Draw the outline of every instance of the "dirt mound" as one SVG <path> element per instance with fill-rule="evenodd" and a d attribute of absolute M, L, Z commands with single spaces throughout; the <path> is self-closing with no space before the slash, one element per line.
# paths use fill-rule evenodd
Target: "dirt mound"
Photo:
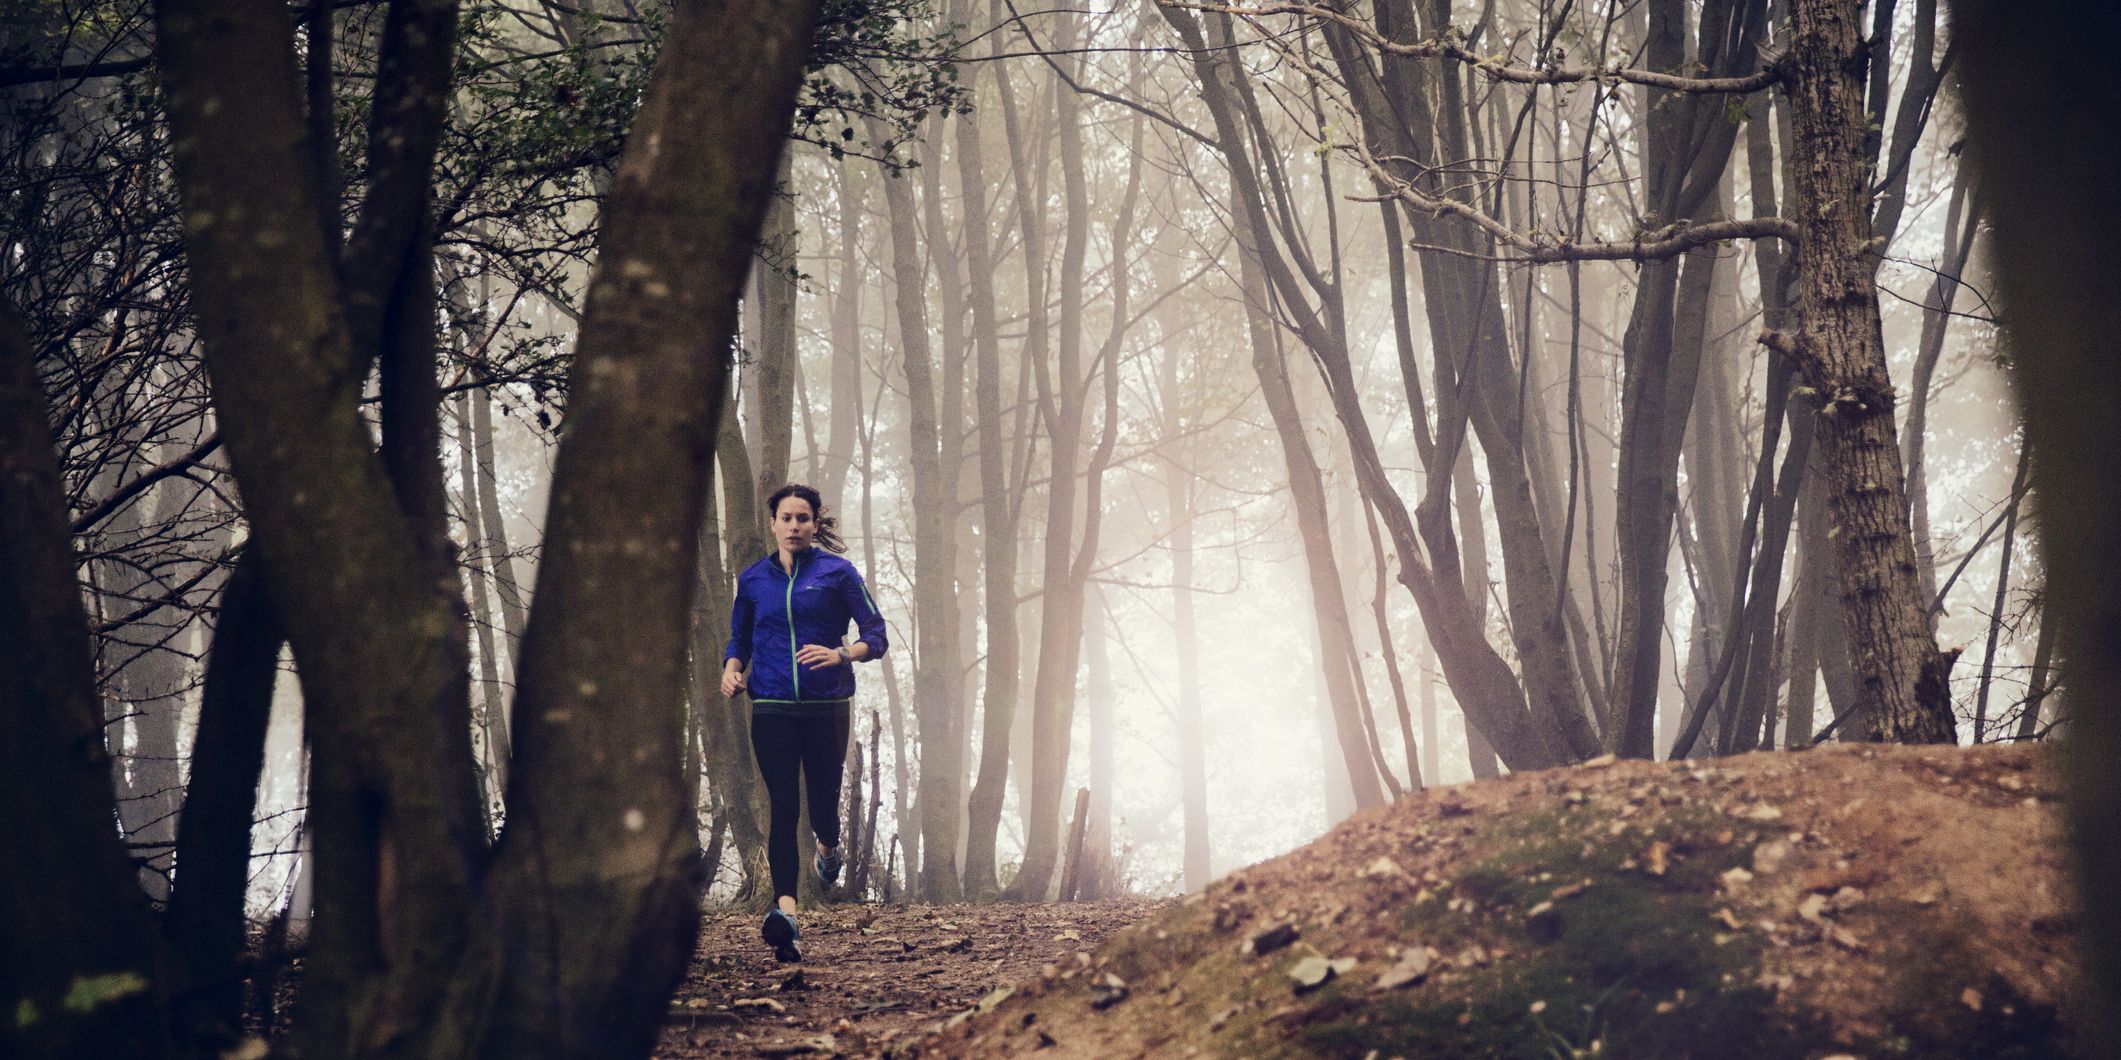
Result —
<path fill-rule="evenodd" d="M 978 1056 L 1039 1052 L 1049 1056 L 1615 1057 L 2072 1056 L 2063 994 L 2076 966 L 2050 763 L 2039 749 L 1846 747 L 1689 763 L 1606 762 L 1437 790 L 1351 819 L 1311 846 L 1236 874 L 1116 935 L 1099 951 L 1048 964 L 1036 976 L 893 1048 L 899 1054 Z"/>

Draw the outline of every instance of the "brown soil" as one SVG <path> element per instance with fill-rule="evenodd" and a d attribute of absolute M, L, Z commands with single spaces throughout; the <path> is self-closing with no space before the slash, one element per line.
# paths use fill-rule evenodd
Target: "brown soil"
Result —
<path fill-rule="evenodd" d="M 2075 1053 L 2065 1009 L 2075 961 L 2048 755 L 2038 749 L 1850 746 L 1693 763 L 1603 763 L 1441 789 L 1354 817 L 1305 849 L 1242 871 L 1163 909 L 1081 958 L 1056 945 L 1014 967 L 1065 956 L 963 1019 L 936 1018 L 978 997 L 975 981 L 918 996 L 933 1007 L 888 1043 L 893 1055 L 1194 1056 L 2069 1056 Z M 1011 965 L 938 952 L 903 966 L 915 974 L 954 963 L 1005 981 Z M 907 988 L 907 976 L 885 974 L 884 997 Z M 876 1050 L 876 1041 L 834 1041 L 846 1053 Z M 1043 918 L 1053 906 L 1016 911 Z"/>
<path fill-rule="evenodd" d="M 818 1055 L 875 1055 L 928 1033 L 1002 985 L 1039 977 L 1042 966 L 1083 960 L 1114 932 L 1172 904 L 1168 901 L 1122 900 L 1048 905 L 840 906 L 800 914 L 804 963 L 780 965 L 759 939 L 760 912 L 726 913 L 704 918 L 694 967 L 680 989 L 655 1056 L 669 1058 Z"/>

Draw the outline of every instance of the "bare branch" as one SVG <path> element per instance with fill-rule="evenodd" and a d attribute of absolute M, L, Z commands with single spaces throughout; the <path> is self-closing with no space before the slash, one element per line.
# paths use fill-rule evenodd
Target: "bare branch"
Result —
<path fill-rule="evenodd" d="M 1475 54 L 1449 35 L 1426 41 L 1404 42 L 1389 40 L 1368 24 L 1334 8 L 1314 4 L 1286 3 L 1256 5 L 1230 5 L 1157 0 L 1168 6 L 1223 13 L 1249 19 L 1273 15 L 1295 15 L 1333 23 L 1386 54 L 1415 58 L 1446 58 L 1469 66 L 1492 80 L 1535 85 L 1569 84 L 1590 81 L 1622 82 L 1682 92 L 1713 94 L 1739 94 L 1755 92 L 1780 82 L 1784 78 L 1777 59 L 1767 59 L 1759 72 L 1741 77 L 1697 78 L 1616 66 L 1518 66 Z"/>

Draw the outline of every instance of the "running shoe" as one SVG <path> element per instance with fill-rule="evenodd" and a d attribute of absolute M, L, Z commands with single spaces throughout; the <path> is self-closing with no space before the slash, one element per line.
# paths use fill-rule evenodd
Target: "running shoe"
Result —
<path fill-rule="evenodd" d="M 793 917 L 776 907 L 767 913 L 762 926 L 762 939 L 773 948 L 777 960 L 786 963 L 800 962 L 802 957 L 796 941 L 800 938 L 800 932 Z"/>
<path fill-rule="evenodd" d="M 844 863 L 843 853 L 839 847 L 834 847 L 829 852 L 818 855 L 815 862 L 816 872 L 823 885 L 828 889 L 837 885 Z"/>

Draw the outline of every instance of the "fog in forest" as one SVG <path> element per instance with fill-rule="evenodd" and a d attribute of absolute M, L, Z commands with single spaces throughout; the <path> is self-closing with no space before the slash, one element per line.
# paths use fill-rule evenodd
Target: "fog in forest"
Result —
<path fill-rule="evenodd" d="M 1129 890 L 1163 894 L 1183 889 L 1181 654 L 1193 652 L 1212 872 L 1252 863 L 1312 839 L 1356 805 L 1333 719 L 1301 536 L 1317 530 L 1337 567 L 1360 677 L 1357 694 L 1392 783 L 1408 788 L 1406 714 L 1423 786 L 1471 779 L 1465 725 L 1382 533 L 1367 515 L 1343 430 L 1301 335 L 1274 304 L 1270 334 L 1324 489 L 1324 519 L 1295 501 L 1253 360 L 1225 162 L 1198 138 L 1211 119 L 1170 26 L 1150 8 L 1086 13 L 965 9 L 950 97 L 970 112 L 913 118 L 887 152 L 866 123 L 795 146 L 747 298 L 734 377 L 743 444 L 756 463 L 769 402 L 790 409 L 786 479 L 822 486 L 902 645 L 914 646 L 918 621 L 902 284 L 915 291 L 940 392 L 934 398 L 953 481 L 960 709 L 970 730 L 963 791 L 976 773 L 984 713 L 983 506 L 967 227 L 984 226 L 1009 503 L 1016 509 L 1022 728 L 1040 655 L 1051 436 L 1072 360 L 1078 486 L 1069 553 L 1088 563 L 1066 792 L 1089 785 Z M 1878 272 L 1885 347 L 1905 415 L 1922 410 L 1929 580 L 1944 583 L 1938 643 L 1963 649 L 1952 691 L 1963 725 L 1985 694 L 1994 738 L 2016 736 L 2039 633 L 2031 519 L 2017 520 L 1994 660 L 1985 667 L 2019 446 L 1968 213 L 1948 93 L 1890 143 L 1904 214 Z M 1392 484 L 1410 504 L 1427 487 L 1395 337 L 1392 265 L 1346 93 L 1325 70 L 1307 79 L 1287 21 L 1230 26 L 1259 115 L 1249 144 L 1272 181 L 1273 240 L 1292 241 L 1335 294 L 1354 377 Z M 1684 295 L 1698 334 L 1670 340 L 1700 373 L 1674 478 L 1680 513 L 1670 551 L 1658 732 L 1669 733 L 1720 643 L 1722 587 L 1759 449 L 1770 352 L 1761 345 L 1760 259 L 1750 244 L 1725 241 L 1686 258 L 1713 278 Z M 1566 264 L 1498 263 L 1493 280 L 1518 367 L 1524 413 L 1542 437 L 1550 490 L 1569 491 L 1570 423 L 1578 427 L 1572 601 L 1595 624 L 1593 658 L 1608 656 L 1620 592 L 1613 532 L 1624 351 L 1641 266 L 1627 260 L 1582 264 L 1573 297 Z M 1537 92 L 1475 84 L 1477 156 L 1451 177 L 1523 232 L 1569 233 L 1623 238 L 1645 226 L 1643 90 L 1578 86 Z M 457 271 L 448 340 L 481 366 L 544 366 L 569 347 L 580 265 L 469 245 L 444 252 Z M 491 404 L 494 485 L 517 582 L 532 584 L 559 417 L 536 383 L 503 383 L 469 394 Z M 862 673 L 856 724 L 863 745 L 883 725 L 883 844 L 919 829 L 898 819 L 898 784 L 916 775 L 915 652 L 901 648 Z M 1471 596 L 1499 653 L 1513 656 L 1491 488 L 1476 436 L 1453 503 L 1464 539 L 1491 549 Z M 1726 102 L 1730 157 L 1677 163 L 1722 171 L 1697 216 L 1755 216 L 1754 153 L 1783 162 Z M 1818 728 L 1836 716 L 1814 661 L 1809 695 L 1789 685 L 1805 543 L 1791 533 L 1777 625 L 1777 709 L 1809 698 Z M 276 711 L 267 807 L 296 807 L 300 739 L 291 678 Z M 1404 296 L 1413 356 L 1433 394 L 1437 368 L 1417 264 L 1407 262 Z M 1642 8 L 1562 18 L 1557 39 L 1592 48 L 1603 34 L 1643 33 Z M 465 530 L 460 452 L 442 451 L 468 576 L 491 576 L 492 549 Z M 1195 624 L 1188 649 L 1173 626 L 1174 553 L 1190 546 Z M 1080 495 L 1110 423 L 1097 538 L 1084 558 Z M 1021 856 L 1021 765 L 1013 773 L 996 849 L 1004 867 Z M 1493 40 L 1529 39 L 1554 20 L 1504 7 L 1491 14 Z M 501 620 L 489 613 L 501 688 L 510 686 Z M 1026 307 L 1029 267 L 1046 295 L 1043 322 Z M 1384 647 L 1376 614 L 1379 548 L 1385 555 Z M 284 857 L 259 875 L 260 895 L 287 869 Z M 739 882 L 734 849 L 717 885 Z M 1896 100 L 1908 75 L 1904 52 L 1893 74 Z M 912 215 L 894 231 L 894 191 Z M 980 141 L 968 168 L 966 128 Z"/>
<path fill-rule="evenodd" d="M 306 677 L 441 705 L 442 760 L 470 729 L 464 829 L 506 838 L 519 785 L 544 822 L 564 797 L 513 774 L 518 737 L 560 756 L 601 693 L 584 658 L 618 659 L 682 701 L 627 699 L 658 733 L 655 775 L 684 786 L 670 819 L 695 824 L 709 907 L 764 901 L 766 804 L 749 741 L 751 705 L 717 689 L 737 573 L 774 549 L 763 499 L 786 481 L 816 486 L 890 631 L 885 658 L 858 665 L 844 800 L 851 899 L 888 902 L 1180 895 L 1314 840 L 1354 813 L 1441 785 L 1598 759 L 1721 755 L 1831 741 L 2034 742 L 2069 729 L 2011 356 L 2000 334 L 1987 188 L 1969 163 L 1951 12 L 1937 4 L 1808 0 L 1044 6 L 1014 0 L 827 0 L 768 197 L 706 160 L 670 179 L 633 155 L 663 66 L 744 67 L 658 2 L 470 0 L 460 4 L 298 4 L 275 38 L 193 37 L 183 3 L 45 4 L 3 50 L 6 336 L 50 422 L 122 834 L 158 908 L 185 879 L 173 856 L 217 701 L 247 702 L 261 743 L 243 907 L 256 924 L 321 915 L 307 812 L 317 782 L 407 796 L 386 716 L 307 704 L 339 728 L 304 734 Z M 1791 21 L 1800 7 L 1873 42 L 1833 111 Z M 647 219 L 758 201 L 759 236 L 740 258 L 668 243 L 706 230 Z M 308 407 L 355 410 L 381 473 L 311 438 Z M 393 496 L 400 508 L 377 530 L 285 537 L 312 510 L 348 511 Z M 716 159 L 708 110 L 671 102 L 656 141 Z M 244 579 L 270 589 L 223 686 L 215 670 Z M 267 210 L 237 172 L 271 155 L 308 190 Z M 568 547 L 641 580 L 547 564 L 560 495 L 575 497 Z M 309 674 L 302 646 L 385 627 L 413 632 L 326 664 Z M 246 82 L 202 59 L 264 40 L 279 58 Z M 623 200 L 644 247 L 614 265 L 604 220 Z M 215 124 L 225 99 L 260 103 L 249 142 Z M 611 498 L 656 495 L 690 510 L 635 518 Z M 733 282 L 742 271 L 732 333 L 702 308 Z M 647 409 L 582 430 L 583 471 L 567 470 L 578 418 Z M 565 487 L 621 466 L 634 494 Z M 415 542 L 393 568 L 368 543 L 396 532 Z M 336 766 L 320 741 L 382 741 Z M 257 359 L 217 361 L 216 340 L 260 345 Z M 557 578 L 572 611 L 539 610 Z M 327 332 L 353 359 L 302 345 Z"/>

